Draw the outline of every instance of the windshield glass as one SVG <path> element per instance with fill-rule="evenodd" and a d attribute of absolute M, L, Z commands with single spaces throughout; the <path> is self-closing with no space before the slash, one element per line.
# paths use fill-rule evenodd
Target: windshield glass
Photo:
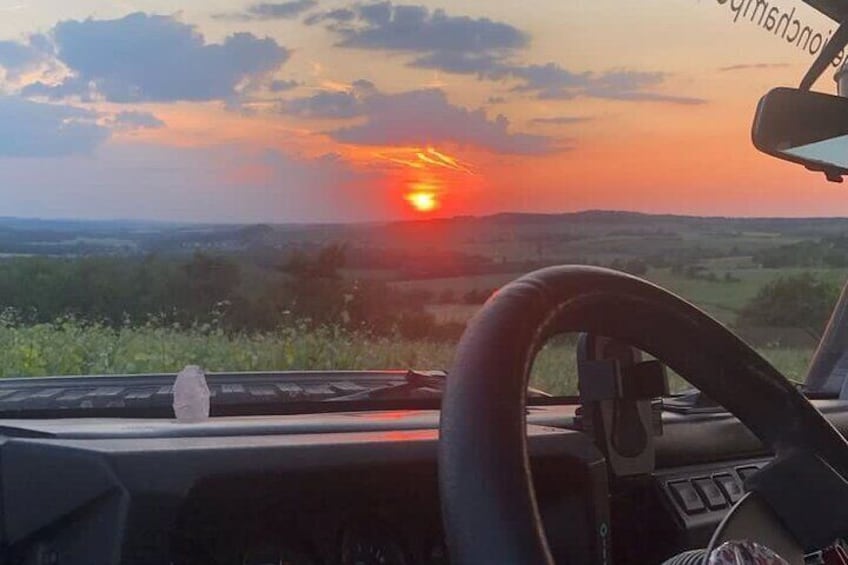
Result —
<path fill-rule="evenodd" d="M 800 0 L 641 1 L 403 2 L 296 0 L 282 1 L 81 1 L 8 2 L 0 8 L 0 367 L 3 377 L 176 372 L 193 363 L 209 371 L 447 369 L 464 325 L 493 291 L 523 273 L 553 264 L 584 263 L 628 271 L 676 291 L 733 328 L 791 378 L 802 379 L 848 266 L 848 193 L 814 174 L 755 152 L 749 128 L 758 97 L 776 85 L 796 85 L 836 26 Z M 536 363 L 532 385 L 555 395 L 575 393 L 575 335 L 553 341 Z M 838 58 L 817 84 L 816 89 L 834 93 Z"/>

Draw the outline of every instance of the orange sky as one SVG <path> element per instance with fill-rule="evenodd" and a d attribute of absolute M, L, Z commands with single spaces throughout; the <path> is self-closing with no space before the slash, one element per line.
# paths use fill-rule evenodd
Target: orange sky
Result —
<path fill-rule="evenodd" d="M 508 210 L 554 212 L 588 209 L 619 209 L 707 215 L 848 215 L 848 193 L 819 176 L 756 153 L 748 136 L 756 100 L 772 86 L 796 84 L 813 57 L 743 18 L 735 22 L 730 4 L 712 0 L 577 1 L 529 0 L 518 4 L 474 1 L 390 5 L 392 21 L 401 19 L 404 7 L 419 6 L 425 15 L 407 37 L 390 34 L 357 12 L 353 23 L 318 19 L 335 10 L 359 10 L 363 3 L 337 2 L 305 3 L 295 17 L 255 17 L 252 2 L 123 2 L 118 4 L 87 0 L 58 8 L 24 3 L 0 17 L 0 39 L 26 43 L 28 34 L 41 33 L 64 48 L 24 72 L 4 74 L 7 96 L 25 96 L 24 86 L 37 80 L 54 85 L 71 76 L 85 76 L 95 90 L 116 78 L 95 73 L 103 66 L 61 56 L 72 51 L 56 25 L 58 20 L 101 20 L 118 29 L 129 12 L 157 13 L 203 37 L 200 46 L 224 42 L 236 31 L 271 40 L 290 51 L 283 64 L 244 75 L 229 95 L 145 96 L 146 77 L 118 77 L 143 94 L 131 103 L 103 89 L 90 98 L 28 98 L 41 104 L 68 105 L 97 113 L 96 122 L 112 131 L 87 154 L 31 159 L 0 153 L 0 183 L 9 191 L 25 185 L 30 194 L 8 194 L 3 215 L 75 215 L 228 221 L 335 221 L 482 214 Z M 827 33 L 833 24 L 798 1 L 773 0 L 770 4 Z M 418 59 L 460 57 L 462 64 L 485 65 L 474 58 L 482 55 L 494 59 L 492 70 L 456 72 L 444 64 L 418 64 Z M 528 77 L 547 64 L 567 72 L 566 87 L 548 91 Z M 127 111 L 150 114 L 163 125 L 117 127 L 116 116 Z M 95 205 L 84 208 L 54 186 L 59 181 L 76 185 Z M 464 25 L 494 46 L 483 50 L 462 43 Z M 816 88 L 833 92 L 830 70 Z M 274 91 L 272 81 L 294 85 Z M 116 176 L 128 187 L 115 189 Z"/>

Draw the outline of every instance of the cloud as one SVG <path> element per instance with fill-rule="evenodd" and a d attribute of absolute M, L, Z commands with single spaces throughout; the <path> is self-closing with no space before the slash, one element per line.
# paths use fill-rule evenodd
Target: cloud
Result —
<path fill-rule="evenodd" d="M 228 19 L 240 21 L 261 20 L 290 19 L 295 18 L 304 12 L 318 5 L 317 0 L 293 0 L 293 1 L 278 3 L 261 3 L 250 5 L 244 13 L 230 13 L 214 14 L 212 18 L 219 19 Z"/>
<path fill-rule="evenodd" d="M 597 98 L 607 99 L 621 101 L 648 102 L 656 102 L 680 105 L 702 105 L 708 102 L 705 98 L 692 97 L 671 95 L 653 92 L 633 91 L 615 91 L 593 90 L 587 90 L 584 94 Z"/>
<path fill-rule="evenodd" d="M 342 37 L 341 46 L 365 49 L 379 49 L 416 52 L 443 52 L 483 53 L 494 50 L 510 50 L 526 46 L 529 42 L 528 36 L 513 26 L 485 18 L 472 18 L 464 16 L 450 16 L 442 10 L 431 11 L 424 6 L 408 5 L 394 5 L 390 2 L 382 2 L 358 7 L 356 24 L 340 30 Z"/>
<path fill-rule="evenodd" d="M 108 101 L 120 103 L 144 102 L 201 101 L 223 99 L 233 96 L 243 82 L 262 76 L 280 67 L 290 56 L 290 51 L 270 38 L 259 38 L 249 33 L 236 33 L 225 38 L 222 44 L 208 44 L 196 27 L 179 22 L 175 17 L 134 13 L 119 19 L 105 20 L 63 21 L 55 26 L 50 35 L 55 47 L 57 59 L 69 69 L 72 75 L 59 84 L 49 85 L 34 83 L 23 92 L 57 98 L 89 94 L 94 91 Z"/>
<path fill-rule="evenodd" d="M 329 22 L 332 24 L 338 24 L 351 22 L 356 19 L 356 12 L 354 10 L 347 8 L 341 8 L 310 15 L 303 21 L 307 25 L 315 25 L 324 22 Z"/>
<path fill-rule="evenodd" d="M 501 114 L 491 120 L 483 109 L 471 110 L 451 104 L 441 89 L 423 89 L 391 94 L 381 93 L 368 81 L 357 81 L 348 91 L 319 93 L 315 95 L 285 102 L 282 111 L 312 118 L 337 119 L 362 118 L 360 123 L 330 131 L 329 135 L 337 141 L 348 144 L 365 145 L 411 145 L 415 146 L 438 145 L 447 142 L 480 147 L 496 153 L 509 154 L 545 154 L 561 149 L 552 137 L 512 132 L 509 127 L 509 121 Z"/>
<path fill-rule="evenodd" d="M 493 53 L 473 53 L 446 51 L 437 51 L 417 58 L 410 62 L 408 66 L 427 69 L 433 69 L 456 74 L 476 74 L 482 77 L 503 75 L 504 66 L 501 55 Z"/>
<path fill-rule="evenodd" d="M 762 69 L 785 68 L 789 66 L 787 63 L 756 63 L 752 64 L 738 64 L 719 68 L 718 70 L 724 72 L 730 71 Z"/>
<path fill-rule="evenodd" d="M 39 47 L 39 42 L 31 40 L 27 43 L 21 43 L 9 40 L 0 40 L 0 67 L 4 68 L 9 75 L 16 76 L 21 73 L 37 68 L 45 60 L 45 54 Z"/>
<path fill-rule="evenodd" d="M 70 77 L 59 83 L 55 84 L 49 84 L 39 81 L 25 85 L 21 90 L 21 95 L 25 97 L 46 98 L 53 101 L 57 101 L 71 97 L 78 97 L 84 102 L 92 102 L 96 93 L 90 84 L 76 77 Z"/>
<path fill-rule="evenodd" d="M 282 109 L 284 113 L 306 118 L 329 119 L 341 119 L 352 118 L 364 115 L 367 111 L 366 103 L 376 92 L 374 85 L 368 81 L 360 80 L 354 82 L 348 90 L 342 91 L 322 91 L 310 96 L 295 99 L 287 101 L 282 104 Z"/>
<path fill-rule="evenodd" d="M 111 133 L 110 129 L 97 123 L 98 115 L 94 112 L 77 107 L 36 102 L 13 96 L 0 96 L 0 157 L 54 157 L 85 154 L 89 154 L 108 139 Z"/>
<path fill-rule="evenodd" d="M 379 94 L 365 102 L 368 108 L 365 123 L 339 129 L 331 134 L 339 142 L 369 145 L 435 144 L 447 141 L 463 145 L 471 145 L 484 148 L 496 153 L 515 154 L 537 154 L 550 153 L 556 149 L 551 138 L 544 136 L 510 132 L 508 119 L 502 115 L 490 120 L 483 109 L 471 110 L 449 104 L 445 92 L 435 89 L 428 89 L 389 95 Z"/>
<path fill-rule="evenodd" d="M 650 72 L 627 70 L 616 70 L 599 73 L 587 72 L 576 73 L 568 70 L 555 63 L 549 63 L 544 65 L 532 65 L 505 67 L 500 71 L 499 76 L 509 76 L 519 80 L 520 84 L 513 89 L 517 91 L 533 92 L 539 99 L 554 100 L 567 100 L 582 96 L 623 101 L 647 101 L 686 105 L 706 104 L 706 99 L 666 94 L 654 90 L 665 82 L 669 75 L 661 72 Z"/>
<path fill-rule="evenodd" d="M 288 91 L 300 86 L 300 83 L 294 80 L 272 80 L 269 86 L 269 91 L 276 93 Z"/>
<path fill-rule="evenodd" d="M 418 5 L 396 4 L 386 1 L 355 6 L 314 15 L 306 19 L 306 24 L 327 23 L 327 28 L 339 36 L 338 46 L 350 48 L 411 53 L 419 55 L 408 65 L 415 67 L 442 70 L 454 73 L 486 73 L 494 71 L 505 57 L 529 45 L 529 36 L 512 25 L 487 18 L 473 18 L 465 16 L 451 16 L 441 9 L 434 10 Z"/>
<path fill-rule="evenodd" d="M 339 36 L 338 46 L 360 49 L 389 51 L 414 54 L 415 58 L 407 64 L 413 67 L 439 70 L 459 74 L 493 75 L 502 71 L 508 59 L 531 43 L 528 35 L 512 25 L 487 18 L 474 18 L 466 16 L 451 16 L 441 9 L 432 10 L 422 5 L 394 4 L 389 1 L 369 3 L 312 15 L 304 21 L 308 24 L 327 23 L 327 29 Z"/>
<path fill-rule="evenodd" d="M 297 99 L 284 103 L 285 112 L 297 116 L 310 118 L 329 119 L 339 119 L 356 117 L 362 115 L 363 109 L 361 102 L 353 92 L 326 91 L 307 97 Z"/>
<path fill-rule="evenodd" d="M 115 115 L 112 122 L 115 127 L 122 129 L 156 129 L 165 127 L 166 123 L 153 114 L 148 112 L 138 111 L 122 111 Z"/>
<path fill-rule="evenodd" d="M 625 70 L 615 70 L 598 73 L 569 71 L 556 63 L 538 64 L 522 64 L 514 61 L 530 42 L 528 34 L 511 25 L 486 18 L 448 15 L 444 10 L 431 10 L 424 6 L 396 4 L 385 1 L 351 7 L 330 17 L 330 12 L 308 18 L 307 23 L 330 21 L 326 28 L 339 37 L 338 46 L 352 48 L 407 53 L 414 55 L 407 63 L 409 67 L 431 69 L 452 73 L 476 75 L 481 79 L 518 81 L 515 91 L 533 92 L 539 99 L 569 99 L 582 96 L 628 101 L 649 101 L 679 104 L 700 104 L 706 101 L 699 98 L 665 94 L 654 90 L 669 77 L 666 73 Z"/>
<path fill-rule="evenodd" d="M 593 117 L 581 116 L 558 116 L 554 117 L 538 118 L 531 119 L 529 123 L 535 125 L 565 125 L 585 122 L 593 120 Z"/>
<path fill-rule="evenodd" d="M 543 65 L 533 65 L 504 67 L 499 70 L 500 75 L 508 75 L 518 79 L 523 83 L 516 87 L 515 91 L 536 91 L 540 98 L 574 98 L 577 89 L 586 87 L 590 82 L 591 73 L 575 73 L 563 68 L 554 62 Z"/>

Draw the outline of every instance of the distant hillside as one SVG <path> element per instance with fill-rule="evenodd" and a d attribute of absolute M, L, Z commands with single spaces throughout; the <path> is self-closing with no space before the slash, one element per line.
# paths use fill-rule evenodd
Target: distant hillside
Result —
<path fill-rule="evenodd" d="M 189 224 L 129 221 L 101 221 L 0 218 L 0 255 L 49 255 L 53 256 L 183 254 L 201 250 L 252 255 L 268 263 L 295 249 L 309 251 L 335 242 L 346 245 L 354 268 L 404 268 L 409 264 L 434 272 L 462 270 L 487 271 L 558 261 L 581 261 L 607 263 L 617 258 L 666 256 L 713 257 L 756 254 L 767 248 L 848 235 L 848 218 L 739 218 L 656 215 L 631 212 L 593 210 L 573 213 L 553 214 L 504 213 L 481 217 L 463 216 L 443 219 L 351 224 Z"/>

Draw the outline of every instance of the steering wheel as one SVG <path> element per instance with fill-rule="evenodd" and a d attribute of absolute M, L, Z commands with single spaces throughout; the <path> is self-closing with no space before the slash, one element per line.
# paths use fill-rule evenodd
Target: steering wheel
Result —
<path fill-rule="evenodd" d="M 655 356 L 733 414 L 778 455 L 802 452 L 813 454 L 842 477 L 848 477 L 848 442 L 778 370 L 720 323 L 678 296 L 636 277 L 603 268 L 564 265 L 536 271 L 501 288 L 476 315 L 461 338 L 442 402 L 439 450 L 439 479 L 444 526 L 452 564 L 502 563 L 536 565 L 553 563 L 543 530 L 532 485 L 526 441 L 526 388 L 533 357 L 548 337 L 557 333 L 584 331 L 626 342 Z"/>

